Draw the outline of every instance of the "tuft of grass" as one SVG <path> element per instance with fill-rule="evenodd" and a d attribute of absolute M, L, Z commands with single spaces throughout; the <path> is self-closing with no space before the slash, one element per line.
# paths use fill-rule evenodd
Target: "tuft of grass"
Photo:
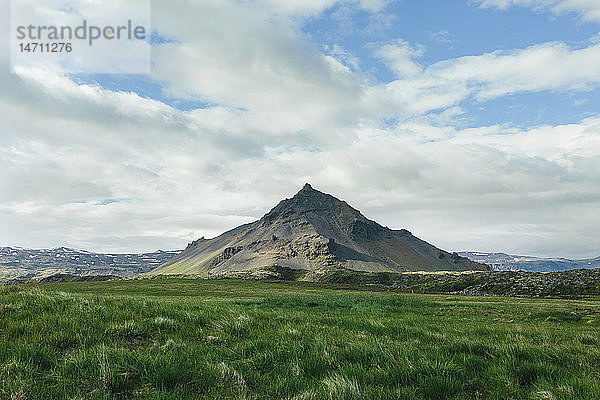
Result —
<path fill-rule="evenodd" d="M 130 320 L 120 323 L 115 323 L 110 325 L 105 331 L 107 335 L 122 339 L 129 340 L 138 340 L 143 339 L 146 335 L 143 329 L 138 326 L 134 320 Z"/>
<path fill-rule="evenodd" d="M 338 374 L 334 374 L 326 378 L 322 382 L 326 396 L 326 398 L 333 400 L 355 400 L 363 398 L 358 384 L 354 379 Z"/>
<path fill-rule="evenodd" d="M 220 362 L 217 367 L 220 374 L 221 381 L 221 385 L 226 386 L 231 390 L 238 392 L 246 392 L 247 388 L 246 382 L 242 375 L 240 374 L 234 369 L 229 366 L 224 362 Z"/>
<path fill-rule="evenodd" d="M 578 338 L 581 344 L 591 346 L 599 344 L 599 340 L 597 336 L 589 335 L 591 334 L 584 334 L 586 333 L 579 335 L 579 337 Z"/>
<path fill-rule="evenodd" d="M 153 322 L 154 326 L 160 329 L 169 329 L 167 330 L 174 329 L 176 326 L 175 322 L 173 319 L 166 317 L 158 316 L 153 319 Z"/>

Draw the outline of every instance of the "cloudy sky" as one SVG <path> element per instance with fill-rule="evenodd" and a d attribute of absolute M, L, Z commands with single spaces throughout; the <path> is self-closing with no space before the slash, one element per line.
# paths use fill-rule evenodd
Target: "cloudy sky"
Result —
<path fill-rule="evenodd" d="M 284 197 L 290 197 L 307 182 L 350 203 L 370 218 L 392 228 L 404 228 L 446 250 L 500 251 L 539 256 L 591 257 L 600 255 L 600 1 L 591 0 L 155 0 L 152 4 L 152 73 L 147 75 L 72 74 L 58 67 L 10 69 L 9 56 L 10 23 L 7 0 L 1 0 L 0 85 L 0 244 L 33 248 L 64 246 L 100 251 L 149 251 L 182 247 L 200 236 L 212 237 L 237 225 L 257 219 Z"/>

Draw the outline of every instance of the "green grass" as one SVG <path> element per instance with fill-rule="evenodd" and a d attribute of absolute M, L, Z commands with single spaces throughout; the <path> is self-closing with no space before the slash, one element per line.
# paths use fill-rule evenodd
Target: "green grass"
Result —
<path fill-rule="evenodd" d="M 133 398 L 168 399 L 479 399 L 599 399 L 600 391 L 600 301 L 596 299 L 574 300 L 494 298 L 364 292 L 262 282 L 161 279 L 152 280 L 31 285 L 0 288 L 0 399 L 110 399 Z"/>

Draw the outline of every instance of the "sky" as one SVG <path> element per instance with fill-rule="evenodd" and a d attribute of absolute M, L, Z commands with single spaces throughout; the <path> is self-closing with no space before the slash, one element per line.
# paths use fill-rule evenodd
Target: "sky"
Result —
<path fill-rule="evenodd" d="M 0 2 L 0 245 L 42 248 L 64 246 L 95 251 L 132 252 L 182 248 L 199 237 L 213 237 L 238 225 L 258 219 L 282 199 L 293 196 L 306 182 L 351 204 L 369 218 L 391 228 L 403 229 L 448 251 L 490 251 L 537 256 L 581 258 L 600 256 L 600 2 L 593 0 L 158 0 L 152 1 L 152 62 L 150 74 L 74 73 L 57 65 L 10 69 L 10 17 L 8 0 Z"/>

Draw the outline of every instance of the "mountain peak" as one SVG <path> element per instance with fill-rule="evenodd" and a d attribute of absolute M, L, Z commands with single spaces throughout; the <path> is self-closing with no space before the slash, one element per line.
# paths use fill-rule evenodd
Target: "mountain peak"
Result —
<path fill-rule="evenodd" d="M 160 268 L 157 273 L 209 274 L 227 271 L 241 271 L 274 265 L 297 269 L 313 270 L 323 268 L 343 268 L 366 271 L 426 271 L 485 269 L 486 267 L 442 250 L 413 236 L 405 230 L 393 230 L 383 227 L 374 221 L 368 219 L 344 201 L 314 188 L 307 182 L 296 195 L 282 201 L 256 222 L 240 226 L 215 238 L 193 242 L 184 252 Z"/>
<path fill-rule="evenodd" d="M 263 219 L 270 222 L 276 220 L 278 217 L 283 215 L 288 216 L 293 214 L 297 215 L 312 211 L 322 211 L 331 209 L 333 204 L 342 202 L 332 196 L 315 189 L 308 183 L 306 183 L 301 190 L 296 193 L 293 197 L 282 201 L 264 216 Z"/>
<path fill-rule="evenodd" d="M 298 193 L 299 194 L 306 194 L 314 192 L 319 192 L 313 188 L 310 183 L 306 183 Z"/>
<path fill-rule="evenodd" d="M 280 205 L 287 208 L 291 207 L 296 208 L 317 207 L 321 208 L 326 207 L 332 203 L 340 202 L 340 200 L 328 194 L 313 188 L 308 182 L 290 199 L 287 199 L 281 202 Z"/>

